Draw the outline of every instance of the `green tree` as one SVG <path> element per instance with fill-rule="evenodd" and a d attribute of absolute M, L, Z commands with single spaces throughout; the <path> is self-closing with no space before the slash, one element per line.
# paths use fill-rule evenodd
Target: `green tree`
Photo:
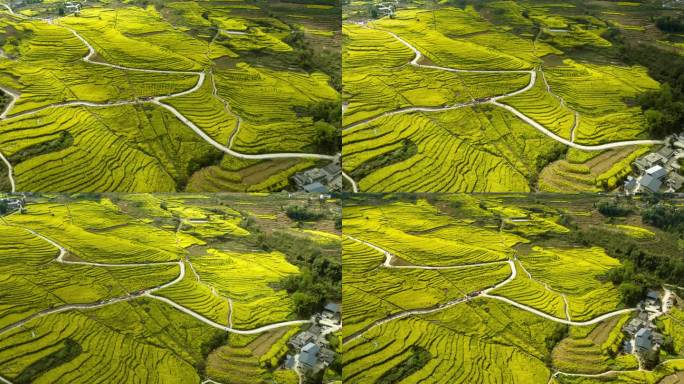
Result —
<path fill-rule="evenodd" d="M 636 305 L 640 300 L 642 300 L 645 294 L 645 287 L 634 284 L 630 282 L 625 281 L 620 284 L 619 289 L 623 302 L 627 305 L 632 306 Z"/>
<path fill-rule="evenodd" d="M 332 125 L 324 121 L 316 121 L 314 124 L 314 142 L 320 151 L 329 152 L 338 152 L 341 145 L 339 131 Z"/>
<path fill-rule="evenodd" d="M 292 299 L 294 303 L 295 309 L 298 314 L 302 316 L 307 316 L 311 314 L 316 310 L 320 303 L 321 298 L 311 293 L 299 291 L 292 294 Z"/>

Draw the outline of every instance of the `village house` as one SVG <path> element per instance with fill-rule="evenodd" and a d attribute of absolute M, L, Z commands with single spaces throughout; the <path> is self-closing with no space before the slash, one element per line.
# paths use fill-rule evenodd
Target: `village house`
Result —
<path fill-rule="evenodd" d="M 660 294 L 658 291 L 654 290 L 648 290 L 646 299 L 646 303 L 647 305 L 660 306 L 660 302 L 661 302 L 660 298 Z"/>
<path fill-rule="evenodd" d="M 652 337 L 652 332 L 651 328 L 641 328 L 636 334 L 636 342 L 635 342 L 637 350 L 642 353 L 650 350 L 653 348 Z"/>
<path fill-rule="evenodd" d="M 335 357 L 335 352 L 332 350 L 326 347 L 322 347 L 319 352 L 320 360 L 327 366 L 331 364 L 334 361 Z"/>
<path fill-rule="evenodd" d="M 318 363 L 319 359 L 318 354 L 320 350 L 319 346 L 313 343 L 309 343 L 303 347 L 300 354 L 299 361 L 303 368 L 310 370 L 314 369 Z"/>
<path fill-rule="evenodd" d="M 632 166 L 634 173 L 640 177 L 628 177 L 624 185 L 625 191 L 629 194 L 641 192 L 649 192 L 653 193 L 661 191 L 663 189 L 670 192 L 674 192 L 680 190 L 684 184 L 684 177 L 681 173 L 681 166 L 680 162 L 684 159 L 684 135 L 672 135 L 666 140 L 666 144 L 657 151 L 648 154 L 635 160 Z"/>
<path fill-rule="evenodd" d="M 384 17 L 386 16 L 393 17 L 396 11 L 397 2 L 396 1 L 394 2 L 385 2 L 379 3 L 377 7 L 378 15 L 380 17 Z"/>
<path fill-rule="evenodd" d="M 6 207 L 6 213 L 17 211 L 21 211 L 24 208 L 25 202 L 23 198 L 0 198 L 0 205 L 2 205 Z"/>
<path fill-rule="evenodd" d="M 650 324 L 646 314 L 645 319 L 640 316 L 638 316 L 630 321 L 622 330 L 631 337 L 632 337 L 642 328 L 650 326 Z"/>
<path fill-rule="evenodd" d="M 328 303 L 324 308 L 322 315 L 323 318 L 332 320 L 336 322 L 339 322 L 341 318 L 341 314 L 340 305 L 335 303 Z"/>
<path fill-rule="evenodd" d="M 327 336 L 341 328 L 340 321 L 340 304 L 328 303 L 323 311 L 312 316 L 314 323 L 307 329 L 299 333 L 290 339 L 288 343 L 293 353 L 287 355 L 285 361 L 281 367 L 285 369 L 291 369 L 295 368 L 295 361 L 298 369 L 314 373 L 324 369 L 328 366 L 335 360 L 336 354 L 335 350 L 331 348 Z"/>
<path fill-rule="evenodd" d="M 640 181 L 641 188 L 653 192 L 658 192 L 663 184 L 664 179 L 667 174 L 666 170 L 662 166 L 658 165 L 655 165 L 650 168 L 646 170 Z"/>
<path fill-rule="evenodd" d="M 310 343 L 317 342 L 318 338 L 321 331 L 320 327 L 317 325 L 312 325 L 308 330 L 301 332 L 294 337 L 289 342 L 295 349 L 299 349 Z"/>
<path fill-rule="evenodd" d="M 80 12 L 82 6 L 80 2 L 67 1 L 64 5 L 66 13 L 76 13 Z"/>
<path fill-rule="evenodd" d="M 338 159 L 336 161 L 322 168 L 316 168 L 295 174 L 293 180 L 298 190 L 313 193 L 318 193 L 325 194 L 332 191 L 339 191 L 342 187 L 342 169 Z"/>

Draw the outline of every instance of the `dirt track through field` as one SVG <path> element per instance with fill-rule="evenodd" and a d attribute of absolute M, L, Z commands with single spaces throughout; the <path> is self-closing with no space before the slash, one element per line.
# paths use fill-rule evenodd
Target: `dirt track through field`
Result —
<path fill-rule="evenodd" d="M 558 318 L 528 306 L 498 295 L 488 294 L 492 291 L 506 285 L 514 279 L 517 275 L 517 269 L 514 260 L 500 261 L 482 263 L 457 265 L 442 267 L 411 265 L 396 266 L 391 264 L 391 260 L 395 257 L 392 253 L 372 243 L 347 235 L 347 238 L 365 245 L 385 255 L 385 260 L 381 266 L 387 268 L 438 270 L 464 268 L 490 265 L 497 264 L 508 263 L 511 269 L 511 274 L 504 280 L 473 295 L 453 300 L 447 303 L 424 309 L 409 310 L 391 315 L 383 319 L 378 320 L 352 335 L 349 336 L 344 339 L 345 344 L 361 337 L 369 330 L 391 321 L 414 315 L 427 314 L 437 312 L 458 304 L 471 300 L 477 297 L 489 298 L 502 301 L 514 306 L 525 311 L 552 321 L 568 325 L 579 326 L 593 325 L 609 318 L 634 311 L 636 309 L 630 308 L 609 312 L 586 321 L 573 321 L 568 318 Z M 569 316 L 566 306 L 566 316 Z"/>
<path fill-rule="evenodd" d="M 99 263 L 81 261 L 77 262 L 63 260 L 68 252 L 66 248 L 55 241 L 31 229 L 11 224 L 7 224 L 22 229 L 47 242 L 58 249 L 59 253 L 55 261 L 62 264 L 72 264 L 111 268 L 118 267 L 151 267 L 163 265 L 178 265 L 180 269 L 179 275 L 173 280 L 164 284 L 121 296 L 102 300 L 98 302 L 85 304 L 68 304 L 43 310 L 0 329 L 0 335 L 24 325 L 33 320 L 47 315 L 74 310 L 96 309 L 117 303 L 131 301 L 143 297 L 154 299 L 166 303 L 180 311 L 185 313 L 206 324 L 218 329 L 231 333 L 246 335 L 258 334 L 278 328 L 311 323 L 313 320 L 299 320 L 275 323 L 252 329 L 236 329 L 232 327 L 232 320 L 228 320 L 230 324 L 224 325 L 216 322 L 165 297 L 155 295 L 154 293 L 182 281 L 185 276 L 186 270 L 185 264 L 182 259 L 176 262 L 133 263 L 123 264 Z"/>
<path fill-rule="evenodd" d="M 418 49 L 395 33 L 387 30 L 383 30 L 391 35 L 414 53 L 414 57 L 409 64 L 416 67 L 432 69 L 458 73 L 525 73 L 530 75 L 530 81 L 525 87 L 509 93 L 444 107 L 406 107 L 383 113 L 351 124 L 344 127 L 345 131 L 369 124 L 383 118 L 412 112 L 422 112 L 427 113 L 447 111 L 484 104 L 490 104 L 507 110 L 526 123 L 552 139 L 565 145 L 577 149 L 587 151 L 599 151 L 628 146 L 665 144 L 663 140 L 635 140 L 619 141 L 595 145 L 583 145 L 575 143 L 575 132 L 580 120 L 580 114 L 574 111 L 575 117 L 570 139 L 563 138 L 513 107 L 499 102 L 499 100 L 521 94 L 533 88 L 537 80 L 537 70 L 472 70 L 458 69 L 433 65 L 420 65 L 423 55 Z M 552 95 L 560 100 L 561 104 L 565 106 L 565 101 L 553 93 L 542 71 L 542 76 L 548 90 Z"/>
<path fill-rule="evenodd" d="M 342 154 L 330 155 L 303 153 L 290 153 L 246 154 L 235 151 L 231 148 L 240 128 L 242 119 L 233 112 L 229 105 L 223 98 L 219 97 L 212 74 L 213 95 L 224 104 L 226 111 L 238 119 L 237 126 L 231 135 L 227 146 L 216 141 L 174 107 L 161 101 L 172 98 L 179 97 L 194 93 L 202 87 L 206 78 L 206 72 L 158 70 L 150 69 L 134 68 L 92 60 L 97 54 L 96 50 L 86 39 L 73 29 L 63 25 L 59 25 L 75 35 L 88 49 L 88 54 L 81 59 L 89 64 L 104 66 L 121 70 L 153 73 L 198 76 L 198 80 L 194 87 L 181 92 L 154 97 L 148 100 L 138 100 L 118 101 L 103 103 L 97 103 L 85 101 L 73 101 L 53 104 L 22 112 L 12 116 L 8 116 L 16 101 L 20 98 L 20 94 L 1 86 L 2 90 L 10 96 L 11 100 L 7 107 L 0 116 L 0 121 L 33 115 L 47 109 L 74 106 L 81 106 L 97 108 L 131 105 L 150 103 L 166 109 L 185 125 L 191 129 L 206 142 L 215 148 L 227 154 L 238 158 L 250 160 L 305 159 L 336 161 Z M 9 166 L 9 179 L 15 192 L 16 186 L 12 165 L 2 156 L 3 161 Z M 11 9 L 8 5 L 2 4 L 13 14 Z M 20 18 L 29 19 L 23 16 L 15 15 Z"/>

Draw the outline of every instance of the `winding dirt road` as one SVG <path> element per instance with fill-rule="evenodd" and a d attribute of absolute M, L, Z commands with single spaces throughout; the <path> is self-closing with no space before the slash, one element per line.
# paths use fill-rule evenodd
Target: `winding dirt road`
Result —
<path fill-rule="evenodd" d="M 480 100 L 475 100 L 465 103 L 458 104 L 448 107 L 418 107 L 404 108 L 393 111 L 386 112 L 382 114 L 363 121 L 362 124 L 358 123 L 345 127 L 345 130 L 353 128 L 360 125 L 367 124 L 381 118 L 398 114 L 416 111 L 427 112 L 440 112 L 470 106 L 481 104 L 491 104 L 506 109 L 539 131 L 555 140 L 573 148 L 588 151 L 599 151 L 626 146 L 664 144 L 663 140 L 638 140 L 620 141 L 592 146 L 576 144 L 572 140 L 568 140 L 557 135 L 511 106 L 497 102 L 502 99 L 515 96 L 525 92 L 533 88 L 537 80 L 537 71 L 533 69 L 531 70 L 471 70 L 459 69 L 430 65 L 425 65 L 418 63 L 422 60 L 423 55 L 418 49 L 392 31 L 385 31 L 413 51 L 415 55 L 409 65 L 421 68 L 426 68 L 459 73 L 525 73 L 530 75 L 530 81 L 527 86 L 518 90 L 509 93 Z"/>
<path fill-rule="evenodd" d="M 13 10 L 8 4 L 4 3 L 0 4 L 0 6 L 2 6 L 8 10 L 8 11 L 11 15 L 15 15 L 15 14 Z"/>
<path fill-rule="evenodd" d="M 0 114 L 0 120 L 2 120 L 6 119 L 7 115 L 11 109 L 12 109 L 20 95 L 14 91 L 8 88 L 1 85 L 0 86 L 0 90 L 2 90 L 5 94 L 9 96 L 10 100 L 8 104 L 5 106 L 5 110 Z"/>
<path fill-rule="evenodd" d="M 569 373 L 558 371 L 552 374 L 551 378 L 549 380 L 549 384 L 552 379 L 560 375 L 566 376 L 591 378 L 594 377 L 601 377 L 613 375 L 615 374 L 626 373 L 644 371 L 641 369 L 637 370 L 610 370 L 605 372 L 594 374 Z M 677 362 L 684 362 L 684 359 L 670 359 L 660 363 L 652 369 L 655 370 L 662 365 L 666 365 Z"/>
<path fill-rule="evenodd" d="M 343 171 L 342 174 L 343 177 L 351 184 L 353 192 L 356 193 L 360 192 L 357 184 L 353 178 Z"/>
<path fill-rule="evenodd" d="M 415 47 L 394 32 L 383 30 L 391 35 L 414 53 L 414 57 L 409 64 L 419 68 L 426 68 L 459 73 L 524 73 L 530 75 L 530 81 L 527 86 L 512 92 L 505 94 L 444 107 L 407 107 L 383 113 L 351 124 L 344 127 L 345 131 L 369 124 L 382 118 L 412 112 L 443 112 L 483 104 L 490 104 L 507 110 L 523 121 L 551 139 L 573 148 L 586 151 L 600 151 L 628 146 L 665 144 L 664 140 L 635 140 L 619 141 L 596 145 L 584 145 L 575 143 L 575 132 L 581 116 L 575 111 L 575 120 L 571 132 L 571 136 L 569 140 L 558 135 L 513 107 L 499 102 L 499 100 L 521 94 L 533 88 L 537 80 L 537 73 L 536 69 L 528 70 L 469 70 L 420 64 L 423 54 Z M 542 71 L 542 77 L 550 93 L 559 99 L 564 106 L 566 102 L 559 96 L 552 93 Z"/>
<path fill-rule="evenodd" d="M 386 268 L 420 269 L 429 270 L 464 268 L 482 266 L 497 264 L 508 263 L 511 269 L 511 273 L 506 279 L 475 294 L 450 301 L 444 304 L 440 304 L 429 308 L 405 311 L 397 313 L 376 321 L 372 323 L 355 333 L 345 338 L 342 343 L 346 344 L 357 339 L 370 330 L 388 322 L 409 316 L 434 313 L 478 297 L 500 300 L 525 311 L 552 321 L 568 325 L 579 326 L 583 326 L 592 325 L 603 321 L 609 318 L 636 310 L 632 308 L 609 312 L 587 321 L 573 321 L 569 319 L 569 315 L 566 308 L 566 314 L 568 318 L 564 319 L 555 317 L 531 307 L 501 296 L 490 294 L 490 292 L 499 288 L 511 282 L 517 275 L 517 268 L 514 260 L 501 261 L 472 264 L 467 264 L 444 267 L 421 266 L 417 265 L 403 266 L 396 266 L 391 264 L 393 257 L 392 253 L 376 245 L 363 240 L 358 239 L 348 235 L 344 235 L 349 239 L 363 244 L 385 255 L 385 261 L 380 266 Z"/>
<path fill-rule="evenodd" d="M 89 42 L 74 30 L 68 27 L 62 26 L 69 30 L 85 44 L 89 51 L 88 55 L 82 60 L 91 64 L 101 65 L 123 70 L 167 74 L 176 74 L 195 75 L 199 77 L 198 81 L 194 87 L 188 90 L 175 94 L 160 96 L 152 98 L 150 102 L 164 108 L 169 111 L 204 140 L 216 148 L 232 156 L 244 159 L 260 160 L 296 158 L 330 160 L 335 160 L 336 156 L 328 155 L 300 153 L 277 153 L 253 155 L 237 152 L 217 142 L 182 114 L 174 107 L 161 101 L 168 99 L 183 96 L 196 92 L 202 87 L 206 78 L 205 72 L 170 71 L 166 70 L 157 70 L 133 68 L 94 61 L 90 59 L 97 54 L 96 51 Z"/>
<path fill-rule="evenodd" d="M 11 193 L 15 193 L 16 191 L 16 186 L 15 181 L 13 175 L 13 168 L 11 164 L 5 156 L 0 152 L 0 160 L 5 164 L 8 169 L 8 178 L 10 182 L 11 188 Z"/>
<path fill-rule="evenodd" d="M 314 320 L 300 320 L 275 323 L 257 328 L 246 330 L 237 329 L 216 322 L 167 298 L 155 295 L 153 293 L 182 281 L 185 276 L 186 270 L 185 264 L 182 259 L 176 262 L 139 263 L 135 264 L 116 264 L 66 261 L 64 257 L 68 252 L 66 248 L 55 241 L 31 229 L 15 225 L 11 226 L 23 229 L 47 242 L 59 250 L 59 254 L 54 260 L 59 263 L 85 265 L 100 267 L 137 267 L 167 265 L 177 264 L 180 269 L 179 275 L 171 281 L 155 287 L 145 289 L 139 292 L 102 300 L 96 303 L 82 304 L 69 304 L 43 310 L 0 329 L 0 335 L 25 324 L 37 318 L 52 314 L 73 310 L 79 310 L 94 309 L 117 303 L 133 300 L 142 297 L 150 298 L 164 302 L 204 323 L 221 330 L 232 333 L 246 335 L 256 334 L 283 327 L 310 323 Z"/>
<path fill-rule="evenodd" d="M 345 237 L 362 244 L 382 253 L 385 255 L 385 260 L 382 265 L 384 268 L 405 269 L 441 270 L 461 269 L 465 268 L 481 266 L 485 266 L 510 263 L 510 261 L 506 260 L 487 262 L 455 265 L 451 266 L 432 266 L 410 265 L 396 265 L 392 264 L 395 255 L 388 251 L 367 241 L 361 240 L 355 237 L 345 234 Z"/>
<path fill-rule="evenodd" d="M 162 301 L 187 314 L 215 328 L 223 330 L 232 333 L 244 335 L 250 335 L 257 334 L 283 327 L 287 327 L 291 326 L 311 323 L 311 320 L 299 320 L 276 323 L 249 330 L 243 330 L 235 329 L 225 325 L 220 324 L 176 303 L 168 298 L 154 295 L 150 293 L 146 293 L 146 296 Z"/>
<path fill-rule="evenodd" d="M 97 53 L 93 46 L 75 30 L 63 25 L 59 25 L 75 35 L 88 48 L 88 54 L 81 59 L 90 64 L 104 66 L 121 70 L 151 73 L 199 76 L 198 80 L 194 87 L 178 93 L 154 97 L 148 100 L 119 101 L 103 103 L 98 103 L 83 101 L 72 101 L 53 104 L 27 111 L 8 117 L 9 112 L 20 97 L 20 94 L 0 86 L 2 90 L 10 96 L 11 100 L 7 107 L 0 116 L 0 121 L 22 117 L 29 116 L 50 108 L 77 106 L 93 107 L 98 108 L 131 105 L 145 103 L 151 103 L 167 110 L 204 140 L 215 148 L 234 157 L 250 160 L 303 159 L 334 161 L 342 154 L 330 155 L 303 153 L 294 153 L 244 154 L 231 149 L 234 140 L 239 130 L 242 119 L 233 113 L 225 99 L 219 98 L 229 112 L 239 120 L 236 129 L 231 135 L 228 147 L 216 141 L 174 107 L 161 101 L 172 98 L 184 96 L 195 92 L 202 87 L 206 78 L 205 72 L 158 70 L 129 67 L 91 60 Z M 9 176 L 14 189 L 16 184 L 13 177 L 11 164 L 3 157 L 4 162 L 8 164 L 10 171 Z M 8 5 L 2 4 L 13 14 L 11 9 Z M 217 96 L 216 88 L 214 83 L 214 95 Z"/>

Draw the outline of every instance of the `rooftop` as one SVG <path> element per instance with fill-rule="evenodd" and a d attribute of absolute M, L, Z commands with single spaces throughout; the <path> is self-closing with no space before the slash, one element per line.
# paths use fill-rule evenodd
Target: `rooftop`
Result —
<path fill-rule="evenodd" d="M 659 191 L 661 186 L 662 186 L 662 182 L 658 179 L 648 174 L 646 174 L 641 178 L 640 183 L 641 186 L 651 191 L 652 192 L 657 192 Z"/>
<path fill-rule="evenodd" d="M 646 337 L 647 338 L 651 336 L 652 332 L 653 331 L 649 328 L 641 328 L 636 334 L 637 338 L 642 338 Z"/>
<path fill-rule="evenodd" d="M 309 343 L 303 347 L 300 354 L 299 361 L 303 364 L 312 367 L 317 363 L 317 355 L 320 349 L 318 345 L 311 343 Z"/>
<path fill-rule="evenodd" d="M 328 303 L 325 307 L 324 309 L 331 312 L 335 313 L 339 313 L 340 312 L 340 308 L 339 304 L 333 303 Z"/>
<path fill-rule="evenodd" d="M 308 343 L 301 349 L 302 353 L 313 354 L 317 354 L 320 349 L 317 344 L 312 343 Z"/>
<path fill-rule="evenodd" d="M 663 177 L 667 175 L 667 171 L 661 166 L 660 165 L 656 165 L 646 170 L 646 174 L 649 175 L 653 176 L 655 178 L 659 178 Z"/>
<path fill-rule="evenodd" d="M 322 184 L 319 182 L 315 182 L 304 186 L 303 188 L 306 192 L 313 193 L 327 193 L 328 191 L 327 187 L 326 187 Z"/>

